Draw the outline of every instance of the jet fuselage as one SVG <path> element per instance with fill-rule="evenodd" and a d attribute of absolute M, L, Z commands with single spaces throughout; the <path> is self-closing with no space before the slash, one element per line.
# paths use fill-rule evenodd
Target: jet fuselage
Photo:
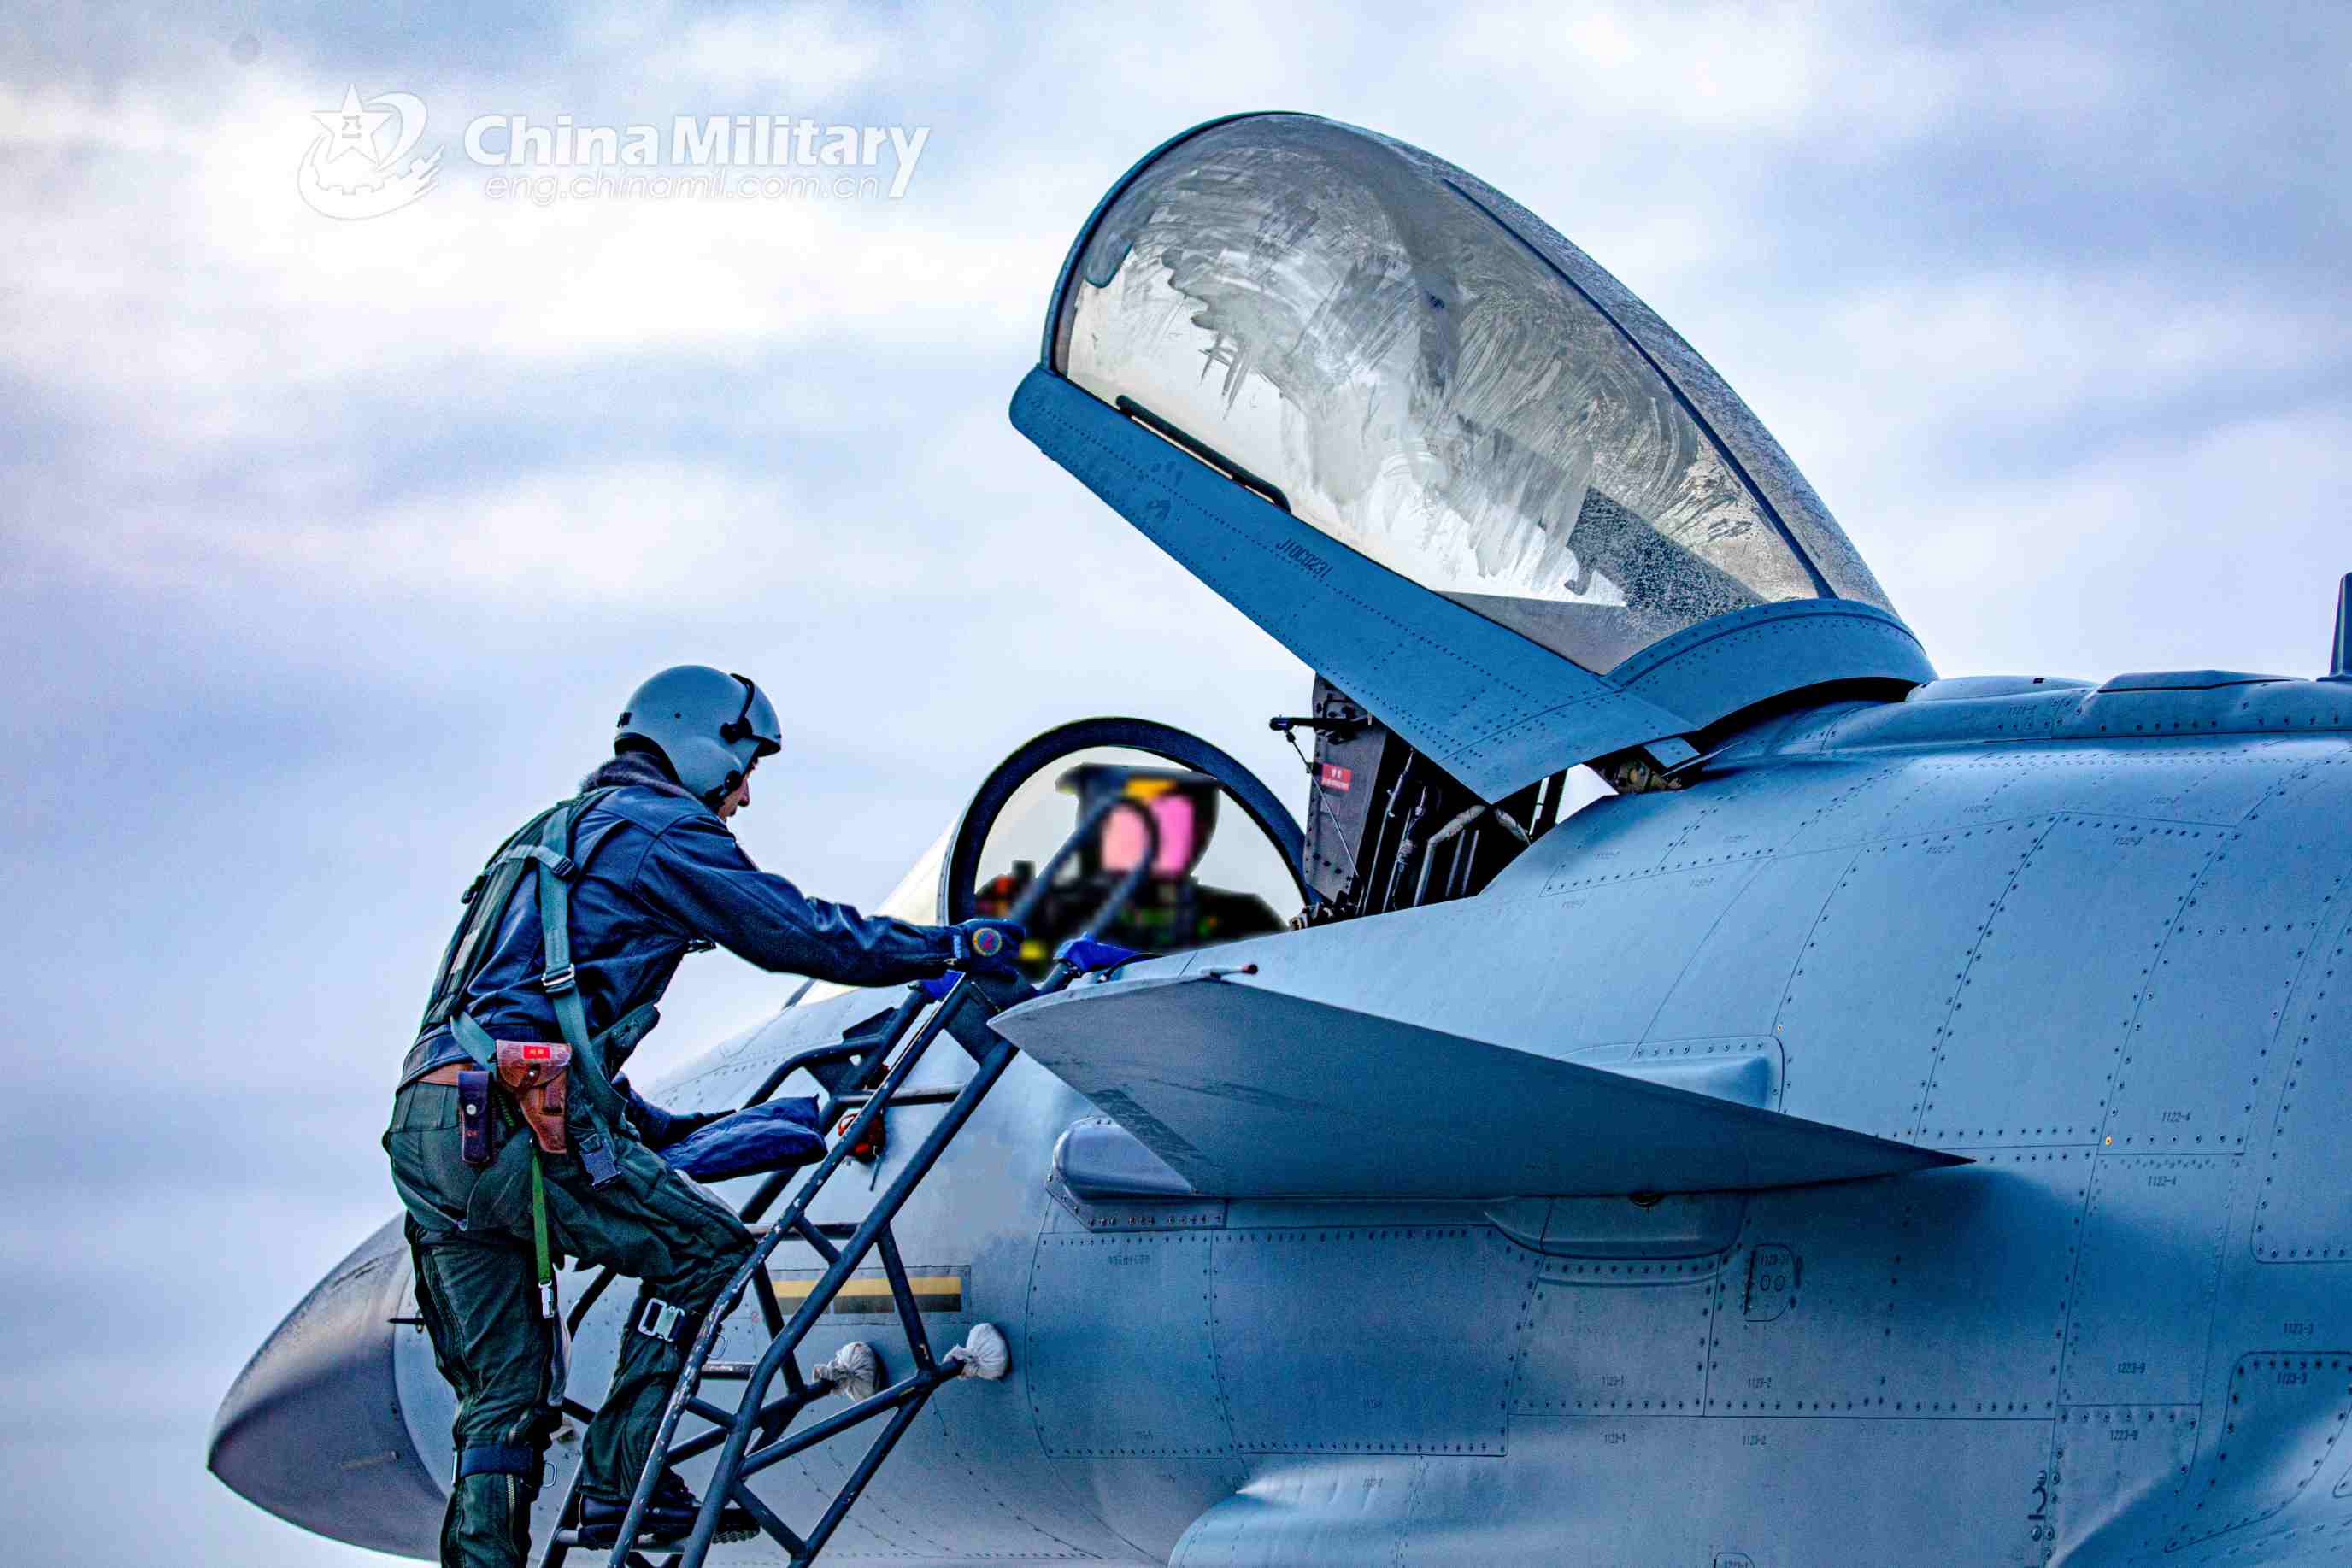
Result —
<path fill-rule="evenodd" d="M 1606 799 L 1561 822 L 1476 897 L 1137 964 L 1129 974 L 1254 962 L 1256 985 L 1595 1067 L 1759 1060 L 1769 1109 L 1968 1156 L 1965 1168 L 1745 1194 L 1402 1202 L 1086 1198 L 1054 1175 L 1055 1140 L 1097 1109 L 1032 1061 L 1018 1061 L 898 1223 L 908 1265 L 939 1281 L 936 1340 L 992 1320 L 1013 1342 L 1011 1379 L 944 1390 L 852 1513 L 829 1561 L 1104 1559 L 1196 1563 L 1864 1564 L 2334 1561 L 2352 1536 L 2352 1204 L 2337 1149 L 2352 1092 L 2351 685 L 2204 675 L 2089 689 L 1993 682 L 1987 695 L 1798 709 L 1737 737 L 1689 789 Z M 332 1534 L 340 1465 L 415 1472 L 415 1549 L 431 1542 L 430 1478 L 447 1474 L 449 1400 L 420 1328 L 395 1326 L 381 1367 L 411 1451 L 345 1454 L 330 1429 L 305 1440 L 318 1481 L 301 1521 Z M 787 1010 L 678 1073 L 658 1097 L 697 1109 L 738 1102 L 776 1064 L 897 1000 L 866 992 Z M 761 1494 L 788 1517 L 823 1508 L 848 1460 L 823 1448 L 762 1473 Z M 363 1249 L 346 1298 L 396 1302 L 405 1265 L 390 1233 Z M 583 1325 L 574 1382 L 591 1392 L 609 1364 L 623 1302 L 605 1301 Z M 858 1337 L 905 1364 L 890 1320 L 837 1314 L 805 1354 Z M 817 1218 L 856 1218 L 861 1183 L 838 1183 Z M 935 1111 L 893 1112 L 893 1148 L 908 1148 Z M 763 1343 L 748 1310 L 730 1325 L 730 1354 Z M 969 1062 L 942 1049 L 923 1071 L 949 1084 Z"/>

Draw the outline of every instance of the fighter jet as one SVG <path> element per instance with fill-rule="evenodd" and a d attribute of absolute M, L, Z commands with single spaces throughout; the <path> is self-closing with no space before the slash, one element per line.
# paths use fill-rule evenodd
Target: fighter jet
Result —
<path fill-rule="evenodd" d="M 1593 260 L 1496 189 L 1417 148 L 1320 118 L 1273 113 L 1205 124 L 1154 150 L 1107 194 L 1073 245 L 1011 418 L 1045 455 L 1318 673 L 1287 730 L 1313 763 L 1304 821 L 1223 750 L 1141 718 L 1075 722 L 1009 757 L 888 907 L 927 920 L 1024 910 L 1027 978 L 963 1000 L 817 987 L 653 1088 L 666 1103 L 715 1109 L 792 1089 L 849 1106 L 821 1188 L 794 1198 L 732 1316 L 709 1333 L 673 1441 L 688 1480 L 757 1495 L 764 1534 L 709 1560 L 1738 1568 L 2342 1563 L 2352 1547 L 2352 1198 L 2341 1142 L 2352 1105 L 2352 606 L 2339 594 L 2331 673 L 2318 681 L 2220 670 L 1943 678 L 1790 457 L 1695 350 Z M 433 1366 L 395 1225 L 338 1265 L 262 1346 L 222 1406 L 211 1468 L 259 1506 L 341 1541 L 428 1557 L 451 1464 L 451 1396 Z M 574 1409 L 592 1407 L 625 1309 L 574 1276 Z M 1003 1331 L 1008 1375 L 945 1384 L 941 1350 L 985 1322 Z M 578 1420 L 556 1441 L 535 1535 L 557 1555 Z M 878 1393 L 818 1376 L 852 1341 L 879 1356 Z M 799 1190 L 791 1172 L 720 1189 L 761 1212 Z M 872 1460 L 870 1415 L 894 1397 L 895 1448 Z M 824 1064 L 874 1049 L 862 1091 Z M 957 1008 L 956 1048 L 909 1055 Z"/>

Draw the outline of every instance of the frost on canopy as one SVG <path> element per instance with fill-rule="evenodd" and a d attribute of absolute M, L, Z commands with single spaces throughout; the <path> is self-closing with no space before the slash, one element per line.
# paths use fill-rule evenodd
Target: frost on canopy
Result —
<path fill-rule="evenodd" d="M 1696 354 L 1594 263 L 1502 194 L 1437 158 L 1370 132 L 1309 117 L 1269 114 L 1229 121 L 1181 140 L 1124 187 L 1086 240 L 1056 321 L 1053 368 L 1107 403 L 1124 400 L 1277 487 L 1297 517 L 1377 562 L 1599 673 L 1662 639 L 1724 612 L 1784 601 L 1842 597 L 1889 608 L 1870 572 L 1776 443 Z"/>

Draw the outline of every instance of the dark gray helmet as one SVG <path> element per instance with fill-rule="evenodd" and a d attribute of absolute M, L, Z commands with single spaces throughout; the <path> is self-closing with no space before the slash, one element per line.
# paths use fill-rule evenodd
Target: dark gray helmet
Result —
<path fill-rule="evenodd" d="M 616 725 L 615 751 L 623 750 L 622 742 L 635 738 L 657 748 L 682 785 L 698 798 L 710 799 L 734 789 L 757 758 L 781 750 L 781 727 L 775 708 L 751 679 L 709 666 L 690 664 L 670 667 L 647 679 L 632 694 Z"/>

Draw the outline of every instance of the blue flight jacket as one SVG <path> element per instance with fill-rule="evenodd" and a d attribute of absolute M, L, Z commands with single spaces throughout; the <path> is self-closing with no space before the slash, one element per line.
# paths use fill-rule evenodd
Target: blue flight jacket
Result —
<path fill-rule="evenodd" d="M 787 878 L 758 870 L 718 816 L 641 755 L 623 755 L 583 779 L 583 789 L 623 786 L 583 812 L 574 829 L 572 858 L 582 868 L 570 885 L 571 952 L 591 1034 L 600 1032 L 632 1009 L 660 998 L 693 941 L 710 941 L 761 968 L 857 986 L 880 986 L 941 974 L 953 950 L 950 929 L 863 915 L 852 906 L 808 898 Z M 545 957 L 536 897 L 526 875 L 466 993 L 464 1007 L 496 1040 L 556 1040 L 561 1032 L 540 983 Z M 446 1027 L 418 1040 L 403 1068 L 402 1082 L 467 1056 Z"/>

